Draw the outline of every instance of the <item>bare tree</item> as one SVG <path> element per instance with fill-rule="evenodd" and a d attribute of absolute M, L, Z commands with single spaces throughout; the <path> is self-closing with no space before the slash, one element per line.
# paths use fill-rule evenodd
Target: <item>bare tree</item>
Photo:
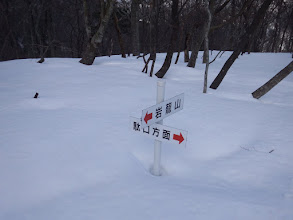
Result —
<path fill-rule="evenodd" d="M 102 42 L 104 36 L 105 30 L 107 26 L 113 11 L 114 4 L 114 0 L 107 0 L 106 4 L 104 4 L 104 0 L 100 0 L 101 6 L 100 23 L 98 28 L 94 35 L 92 37 L 92 29 L 89 23 L 89 16 L 87 12 L 88 10 L 87 4 L 87 0 L 83 0 L 84 2 L 84 14 L 85 18 L 86 30 L 89 40 L 87 44 L 81 60 L 79 62 L 88 65 L 92 65 L 94 61 L 96 54 L 96 50 Z"/>
<path fill-rule="evenodd" d="M 187 66 L 190 67 L 195 67 L 196 62 L 199 50 L 204 40 L 205 34 L 207 15 L 204 5 L 197 3 L 196 8 L 196 22 L 193 24 L 192 31 L 191 39 L 192 37 L 191 53 Z"/>
<path fill-rule="evenodd" d="M 209 3 L 209 15 L 208 14 L 205 8 L 206 7 L 199 7 L 198 10 L 200 14 L 200 16 L 202 20 L 199 25 L 199 26 L 193 34 L 193 40 L 192 38 L 193 43 L 192 48 L 192 52 L 189 60 L 187 66 L 190 67 L 195 67 L 196 62 L 199 50 L 204 42 L 205 37 L 207 31 L 209 34 L 209 32 L 211 28 L 210 25 L 207 29 L 208 21 L 209 17 L 207 16 L 211 15 L 211 20 L 215 13 L 216 14 L 223 10 L 228 4 L 231 0 L 227 0 L 221 5 L 219 5 L 215 10 L 215 2 L 214 0 L 210 0 Z"/>
<path fill-rule="evenodd" d="M 252 93 L 252 96 L 257 99 L 258 99 L 264 95 L 268 92 L 280 82 L 286 77 L 293 71 L 293 61 L 292 61 L 283 69 L 267 82 L 259 88 Z"/>
<path fill-rule="evenodd" d="M 215 89 L 219 86 L 222 81 L 230 68 L 233 64 L 236 59 L 237 59 L 241 52 L 243 52 L 249 48 L 249 46 L 255 35 L 260 25 L 264 18 L 266 12 L 268 8 L 273 0 L 265 0 L 263 4 L 261 6 L 254 18 L 253 21 L 246 31 L 242 36 L 241 39 L 238 44 L 236 49 L 229 58 L 224 65 L 220 72 L 214 80 L 210 86 L 210 88 Z"/>
<path fill-rule="evenodd" d="M 154 49 L 158 52 L 168 52 L 170 48 L 170 40 L 174 28 L 171 22 L 172 0 L 156 0 L 159 7 L 152 7 L 158 11 L 154 29 L 151 26 L 151 7 L 153 0 L 144 1 L 138 0 L 127 1 L 123 0 L 115 3 L 115 9 L 118 21 L 110 17 L 109 24 L 102 22 L 107 10 L 107 5 L 114 0 L 68 0 L 64 1 L 52 0 L 0 0 L 0 60 L 6 60 L 20 58 L 57 57 L 81 57 L 93 51 L 92 55 L 108 55 L 110 50 L 113 54 L 123 53 L 123 45 L 126 53 L 133 53 L 138 55 L 142 51 L 144 55 L 153 53 Z M 211 50 L 236 50 L 241 38 L 247 30 L 261 5 L 266 0 L 214 0 L 216 9 L 212 13 L 212 21 L 209 33 L 209 46 Z M 293 50 L 293 1 L 285 0 L 274 0 L 270 6 L 260 27 L 242 52 L 246 51 L 267 52 L 289 52 Z M 195 64 L 198 51 L 204 44 L 203 26 L 206 21 L 203 4 L 204 0 L 178 0 L 179 9 L 178 14 L 180 21 L 180 28 L 176 29 L 176 35 L 180 34 L 180 38 L 176 37 L 174 51 L 185 51 L 185 62 L 189 62 L 189 50 L 193 50 L 191 62 Z M 95 33 L 100 29 L 99 33 L 104 32 L 101 42 L 92 43 Z M 153 55 L 149 65 L 152 65 Z M 153 47 L 151 41 L 155 43 Z"/>

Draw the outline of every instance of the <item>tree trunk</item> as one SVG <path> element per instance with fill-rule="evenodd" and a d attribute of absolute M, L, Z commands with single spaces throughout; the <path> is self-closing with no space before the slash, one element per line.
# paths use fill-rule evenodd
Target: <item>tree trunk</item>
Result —
<path fill-rule="evenodd" d="M 189 51 L 188 47 L 190 39 L 190 35 L 188 32 L 185 39 L 184 52 L 184 61 L 185 63 L 189 62 Z"/>
<path fill-rule="evenodd" d="M 203 60 L 203 64 L 205 64 L 209 62 L 209 50 L 208 41 L 208 37 L 205 37 L 203 44 L 204 45 Z"/>
<path fill-rule="evenodd" d="M 150 60 L 152 60 L 152 63 L 150 73 L 150 77 L 152 77 L 156 60 L 156 55 L 157 47 L 156 49 L 157 41 L 158 26 L 159 10 L 159 0 L 152 0 L 151 3 L 151 9 L 150 28 Z"/>
<path fill-rule="evenodd" d="M 142 71 L 143 72 L 147 73 L 148 67 L 149 62 L 152 60 L 152 63 L 150 73 L 150 77 L 152 77 L 155 63 L 156 61 L 156 47 L 157 41 L 158 23 L 158 0 L 152 0 L 150 6 L 150 15 L 149 34 L 150 34 L 149 43 L 150 49 L 149 47 L 150 52 L 150 56 L 146 62 L 145 61 L 145 65 Z"/>
<path fill-rule="evenodd" d="M 171 52 L 172 51 L 168 51 L 163 64 L 159 71 L 155 74 L 158 78 L 163 78 L 164 76 L 167 72 L 170 67 L 173 55 L 173 51 Z"/>
<path fill-rule="evenodd" d="M 264 95 L 268 92 L 280 82 L 286 77 L 293 71 L 293 61 L 290 63 L 283 69 L 266 83 L 262 86 L 252 93 L 252 96 L 257 99 L 258 99 Z"/>
<path fill-rule="evenodd" d="M 199 51 L 204 39 L 205 33 L 205 24 L 202 24 L 199 28 L 198 34 L 193 34 L 192 47 L 192 52 L 187 66 L 190 67 L 194 68 L 195 66 L 198 54 Z"/>
<path fill-rule="evenodd" d="M 101 11 L 101 21 L 99 27 L 97 31 L 87 44 L 85 51 L 84 51 L 82 59 L 79 62 L 83 64 L 90 65 L 92 65 L 94 61 L 95 57 L 95 52 L 98 47 L 101 43 L 102 42 L 106 27 L 107 27 L 110 17 L 113 11 L 114 1 L 115 0 L 108 0 L 107 3 L 105 10 L 103 13 Z"/>
<path fill-rule="evenodd" d="M 280 45 L 279 50 L 279 52 L 282 52 L 283 46 L 285 35 L 286 32 L 289 25 L 289 22 L 288 22 L 283 32 Z M 292 9 L 292 13 L 293 15 L 293 11 Z"/>
<path fill-rule="evenodd" d="M 90 42 L 92 41 L 88 42 L 82 58 L 79 62 L 86 65 L 92 65 L 94 61 L 96 52 L 96 47 Z"/>
<path fill-rule="evenodd" d="M 175 62 L 175 64 L 177 64 L 179 60 L 181 49 L 181 44 L 183 36 L 183 28 L 180 28 L 182 29 L 178 32 L 180 33 L 179 42 L 177 46 L 178 47 L 177 54 Z"/>
<path fill-rule="evenodd" d="M 208 0 L 205 0 L 206 9 L 208 16 L 206 23 L 205 37 L 204 42 L 204 55 L 203 60 L 206 64 L 205 72 L 204 77 L 204 82 L 203 93 L 206 93 L 207 91 L 207 80 L 208 76 L 209 62 L 209 40 L 208 38 L 210 26 L 212 18 L 211 12 L 210 11 L 209 4 Z"/>
<path fill-rule="evenodd" d="M 275 27 L 273 41 L 271 49 L 272 52 L 277 52 L 277 46 L 278 48 L 277 43 L 279 36 L 279 28 L 277 22 L 275 23 Z"/>
<path fill-rule="evenodd" d="M 258 11 L 251 25 L 247 28 L 246 33 L 243 34 L 237 46 L 237 50 L 235 50 L 226 62 L 220 72 L 210 86 L 210 88 L 215 89 L 217 89 L 220 84 L 226 75 L 228 71 L 234 62 L 238 57 L 240 53 L 245 51 L 250 44 L 255 34 L 264 18 L 266 12 L 269 6 L 273 0 L 265 0 L 264 2 Z"/>
<path fill-rule="evenodd" d="M 224 78 L 227 72 L 230 68 L 236 59 L 237 59 L 241 52 L 241 50 L 237 50 L 232 53 L 232 54 L 226 62 L 220 72 L 210 86 L 210 88 L 215 89 L 217 89 L 218 85 L 220 85 L 220 84 Z"/>
<path fill-rule="evenodd" d="M 199 32 L 197 35 L 193 34 L 194 35 L 193 40 L 193 44 L 191 56 L 190 58 L 187 66 L 189 67 L 193 67 L 194 68 L 195 66 L 198 54 L 199 51 L 201 46 L 204 42 L 205 36 L 209 33 L 210 29 L 210 25 L 212 17 L 212 15 L 214 12 L 214 6 L 215 0 L 210 0 L 208 4 L 208 2 L 205 2 L 207 8 L 206 13 L 207 13 L 204 19 L 205 21 L 199 28 Z"/>
<path fill-rule="evenodd" d="M 139 0 L 132 0 L 131 7 L 131 34 L 132 52 L 133 56 L 139 56 L 140 52 L 139 32 L 139 19 L 138 15 L 139 11 Z"/>
<path fill-rule="evenodd" d="M 203 93 L 206 93 L 207 91 L 207 81 L 208 77 L 209 61 L 209 52 L 207 51 L 205 57 L 206 67 L 205 67 L 204 82 Z M 205 39 L 205 52 L 207 49 L 208 51 L 208 39 L 209 38 Z"/>
<path fill-rule="evenodd" d="M 164 76 L 167 72 L 171 64 L 172 59 L 175 46 L 177 38 L 179 22 L 178 11 L 178 6 L 179 0 L 172 0 L 172 12 L 171 16 L 172 20 L 171 25 L 172 23 L 172 33 L 171 37 L 170 42 L 165 60 L 161 68 L 155 75 L 159 78 L 163 78 Z"/>
<path fill-rule="evenodd" d="M 124 42 L 123 40 L 121 31 L 118 23 L 118 19 L 116 13 L 114 13 L 113 16 L 114 21 L 115 25 L 115 27 L 118 37 L 118 39 L 121 51 L 121 55 L 123 58 L 127 58 L 126 57 L 124 46 Z"/>
<path fill-rule="evenodd" d="M 87 0 L 83 0 L 83 5 L 84 19 L 86 32 L 88 39 L 91 39 L 92 35 L 92 29 L 90 25 L 89 18 L 89 14 L 88 10 L 89 11 L 88 7 Z"/>

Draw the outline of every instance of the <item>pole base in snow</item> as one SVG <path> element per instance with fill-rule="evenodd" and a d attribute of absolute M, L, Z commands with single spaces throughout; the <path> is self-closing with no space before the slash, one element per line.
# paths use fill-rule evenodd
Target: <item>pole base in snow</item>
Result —
<path fill-rule="evenodd" d="M 152 175 L 155 176 L 163 176 L 165 172 L 164 173 L 164 169 L 160 166 L 159 173 L 157 170 L 155 173 L 154 168 L 153 164 L 150 168 L 150 170 L 149 170 Z"/>

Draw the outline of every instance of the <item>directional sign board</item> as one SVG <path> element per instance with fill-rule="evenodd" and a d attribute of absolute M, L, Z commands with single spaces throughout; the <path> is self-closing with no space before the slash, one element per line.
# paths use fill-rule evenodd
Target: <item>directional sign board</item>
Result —
<path fill-rule="evenodd" d="M 184 95 L 183 93 L 181 94 L 176 96 L 172 98 L 143 110 L 142 113 L 141 124 L 141 128 L 144 128 L 157 122 L 162 120 L 167 117 L 183 109 L 184 99 Z"/>
<path fill-rule="evenodd" d="M 144 135 L 154 139 L 157 140 L 175 144 L 186 147 L 187 134 L 187 131 L 177 129 L 156 123 L 149 126 L 147 126 L 143 128 L 141 125 L 141 121 L 139 118 L 131 117 L 130 118 L 130 127 L 132 131 L 137 132 Z"/>

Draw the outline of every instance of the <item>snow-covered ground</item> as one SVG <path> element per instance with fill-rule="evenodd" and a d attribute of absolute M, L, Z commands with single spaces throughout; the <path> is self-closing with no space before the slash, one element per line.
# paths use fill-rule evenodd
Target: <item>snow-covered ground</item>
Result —
<path fill-rule="evenodd" d="M 290 54 L 273 54 L 254 53 L 241 56 L 232 67 L 223 82 L 217 90 L 208 89 L 208 94 L 202 94 L 204 66 L 198 59 L 196 68 L 187 68 L 181 57 L 177 65 L 173 64 L 165 77 L 166 83 L 166 99 L 181 93 L 185 94 L 184 109 L 164 120 L 165 125 L 188 131 L 186 148 L 163 142 L 162 151 L 162 163 L 163 177 L 152 176 L 149 171 L 153 162 L 153 140 L 129 130 L 130 116 L 141 117 L 141 110 L 155 104 L 157 79 L 142 73 L 143 61 L 132 57 L 125 59 L 118 56 L 97 58 L 91 67 L 80 64 L 78 59 L 64 59 L 54 58 L 48 59 L 42 64 L 36 63 L 37 59 L 29 59 L 0 62 L 0 220 L 119 220 L 169 220 L 222 219 L 267 220 L 272 219 L 293 220 L 293 73 L 284 79 L 280 84 L 259 100 L 252 99 L 251 93 L 288 64 L 292 59 Z M 227 52 L 210 65 L 209 85 L 231 53 Z M 155 70 L 159 69 L 164 59 L 164 54 L 159 54 Z M 32 98 L 36 92 L 40 93 L 38 99 Z"/>

